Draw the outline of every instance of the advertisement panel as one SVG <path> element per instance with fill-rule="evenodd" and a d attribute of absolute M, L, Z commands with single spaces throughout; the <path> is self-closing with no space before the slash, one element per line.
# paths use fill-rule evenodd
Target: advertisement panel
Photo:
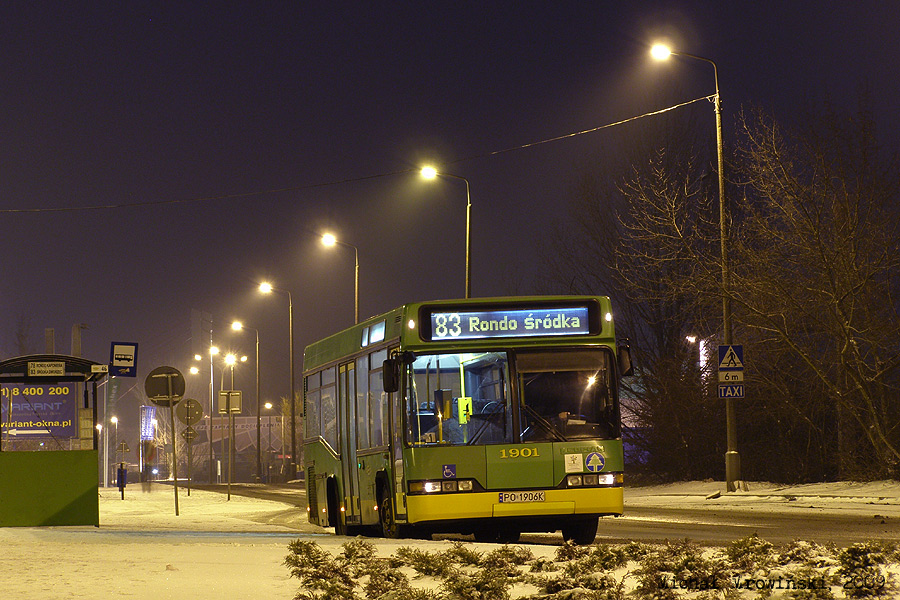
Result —
<path fill-rule="evenodd" d="M 0 390 L 0 431 L 11 439 L 30 439 L 43 437 L 64 438 L 78 437 L 76 414 L 76 386 L 69 382 L 50 384 L 3 384 Z"/>

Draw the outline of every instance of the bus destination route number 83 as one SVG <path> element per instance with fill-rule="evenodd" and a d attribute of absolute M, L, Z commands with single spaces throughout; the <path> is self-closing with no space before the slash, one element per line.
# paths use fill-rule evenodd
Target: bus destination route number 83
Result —
<path fill-rule="evenodd" d="M 388 537 L 421 536 L 441 532 L 472 534 L 480 541 L 515 542 L 522 532 L 562 532 L 564 538 L 582 544 L 593 542 L 601 516 L 623 513 L 623 459 L 618 390 L 619 378 L 632 372 L 628 343 L 617 343 L 609 298 L 588 296 L 539 296 L 435 301 L 405 305 L 306 347 L 304 355 L 304 423 L 303 456 L 310 522 L 346 535 L 372 531 Z"/>

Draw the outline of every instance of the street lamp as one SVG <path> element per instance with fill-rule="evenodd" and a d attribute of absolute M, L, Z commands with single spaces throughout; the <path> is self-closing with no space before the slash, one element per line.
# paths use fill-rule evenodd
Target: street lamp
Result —
<path fill-rule="evenodd" d="M 656 44 L 651 49 L 651 55 L 657 60 L 666 60 L 670 56 L 679 56 L 705 62 L 713 66 L 715 88 L 714 105 L 717 139 L 720 247 L 722 266 L 722 275 L 723 343 L 727 346 L 732 345 L 732 319 L 730 297 L 730 281 L 731 277 L 728 258 L 727 208 L 725 190 L 722 125 L 721 118 L 721 106 L 716 63 L 710 59 L 682 52 L 674 52 L 664 44 Z M 727 491 L 736 491 L 735 481 L 740 480 L 740 461 L 737 449 L 736 420 L 734 398 L 725 398 L 726 406 L 726 444 L 727 448 L 725 458 Z"/>
<path fill-rule="evenodd" d="M 239 321 L 232 322 L 232 329 L 236 331 L 240 331 L 244 329 L 248 329 L 255 332 L 256 336 L 256 400 L 257 432 L 257 478 L 261 480 L 261 432 L 260 399 L 260 377 L 259 334 L 258 329 L 247 327 Z"/>
<path fill-rule="evenodd" d="M 224 393 L 224 378 L 226 367 L 230 368 L 230 390 L 229 388 L 226 404 L 226 418 L 229 425 L 228 466 L 227 499 L 230 502 L 231 490 L 231 485 L 233 478 L 234 448 L 234 416 L 231 405 L 231 395 L 234 391 L 234 366 L 238 361 L 237 355 L 229 353 L 224 356 L 222 374 L 220 385 L 220 391 Z"/>
<path fill-rule="evenodd" d="M 207 423 L 209 484 L 213 484 L 215 480 L 214 473 L 213 431 L 214 395 L 214 372 L 213 357 L 219 353 L 219 348 L 212 344 L 212 331 L 210 328 L 210 346 L 208 351 L 210 363 L 209 396 L 209 413 Z M 199 374 L 200 370 L 199 366 L 193 365 L 190 369 L 190 374 Z M 199 362 L 203 360 L 203 356 L 199 354 L 194 354 L 194 360 Z"/>
<path fill-rule="evenodd" d="M 273 403 L 268 401 L 263 405 L 268 414 L 268 432 L 267 455 L 267 472 L 266 483 L 270 483 L 271 479 L 271 451 L 272 419 L 271 410 L 273 407 Z"/>
<path fill-rule="evenodd" d="M 104 466 L 103 470 L 104 472 L 103 479 L 104 479 L 103 483 L 104 487 L 108 487 L 108 476 L 109 472 L 108 455 L 108 431 L 104 437 L 103 436 L 104 441 Z M 103 423 L 98 423 L 94 426 L 98 433 L 98 437 L 103 435 Z"/>
<path fill-rule="evenodd" d="M 339 245 L 353 249 L 355 254 L 355 283 L 354 300 L 355 304 L 354 323 L 359 323 L 359 252 L 357 247 L 353 245 L 336 239 L 336 237 L 329 233 L 325 233 L 321 239 L 323 245 L 331 247 L 329 246 Z"/>
<path fill-rule="evenodd" d="M 110 418 L 110 423 L 114 424 L 114 442 L 115 462 L 119 463 L 118 433 L 118 419 L 115 415 Z"/>
<path fill-rule="evenodd" d="M 423 178 L 430 180 L 434 179 L 439 176 L 457 179 L 465 182 L 467 198 L 466 213 L 465 263 L 465 298 L 471 298 L 470 287 L 471 266 L 470 262 L 471 248 L 470 226 L 471 210 L 470 187 L 469 181 L 464 177 L 444 172 L 439 171 L 435 168 L 430 166 L 426 166 L 421 169 L 420 173 Z"/>
<path fill-rule="evenodd" d="M 273 292 L 277 292 L 287 295 L 289 303 L 289 352 L 290 374 L 290 407 L 291 429 L 291 463 L 293 472 L 290 478 L 293 479 L 296 475 L 296 424 L 295 405 L 296 405 L 295 392 L 294 353 L 293 318 L 292 297 L 290 291 L 282 289 L 276 288 L 267 282 L 262 282 L 259 287 L 260 292 L 266 294 Z"/>

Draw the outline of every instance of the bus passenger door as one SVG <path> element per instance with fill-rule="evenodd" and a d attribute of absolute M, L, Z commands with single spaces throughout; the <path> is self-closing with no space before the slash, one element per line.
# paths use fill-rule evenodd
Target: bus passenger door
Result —
<path fill-rule="evenodd" d="M 399 391 L 391 394 L 389 403 L 390 409 L 387 417 L 390 422 L 389 431 L 390 452 L 393 463 L 393 481 L 392 481 L 395 517 L 404 522 L 408 517 L 406 508 L 403 453 L 403 425 L 404 421 L 403 414 L 405 405 L 404 392 L 406 385 L 402 381 Z M 396 346 L 390 352 L 397 351 Z M 401 375 L 401 381 L 405 378 Z"/>
<path fill-rule="evenodd" d="M 355 380 L 354 363 L 350 362 L 339 366 L 338 385 L 338 393 L 339 421 L 338 432 L 341 457 L 343 488 L 345 512 L 345 519 L 348 524 L 359 524 L 359 486 L 357 466 L 356 441 L 357 436 Z"/>

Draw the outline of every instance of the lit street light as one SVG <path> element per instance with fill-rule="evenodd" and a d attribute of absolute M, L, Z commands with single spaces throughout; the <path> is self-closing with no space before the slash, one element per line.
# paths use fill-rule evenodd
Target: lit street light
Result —
<path fill-rule="evenodd" d="M 276 288 L 267 282 L 262 282 L 259 287 L 260 292 L 266 294 L 273 292 L 277 292 L 287 295 L 289 303 L 289 352 L 290 374 L 290 399 L 291 439 L 291 469 L 290 480 L 296 476 L 296 452 L 297 448 L 296 443 L 296 410 L 294 362 L 293 310 L 292 305 L 292 297 L 290 291 L 282 289 Z"/>
<path fill-rule="evenodd" d="M 114 424 L 114 443 L 115 461 L 117 464 L 121 461 L 119 459 L 118 436 L 118 419 L 115 415 L 110 418 L 110 423 Z"/>
<path fill-rule="evenodd" d="M 213 357 L 219 354 L 219 348 L 212 344 L 212 331 L 210 328 L 210 346 L 208 352 L 210 364 L 209 395 L 208 417 L 207 424 L 209 483 L 215 483 L 214 467 L 213 436 L 213 415 L 215 411 L 214 406 L 214 372 Z M 200 368 L 195 365 L 190 367 L 189 372 L 195 375 L 200 373 Z M 194 354 L 194 360 L 199 362 L 203 360 L 203 356 L 199 354 Z"/>
<path fill-rule="evenodd" d="M 727 206 L 725 192 L 722 122 L 721 121 L 721 106 L 716 63 L 710 59 L 682 52 L 674 52 L 664 44 L 656 44 L 651 49 L 651 55 L 657 60 L 666 60 L 670 56 L 679 56 L 705 62 L 713 66 L 715 84 L 714 107 L 716 122 L 718 175 L 720 246 L 722 270 L 723 344 L 729 347 L 732 343 L 732 319 L 730 297 L 730 271 L 728 257 Z M 727 491 L 736 491 L 735 481 L 740 480 L 740 461 L 737 449 L 736 418 L 733 398 L 726 397 L 726 444 L 727 448 L 725 458 Z"/>
<path fill-rule="evenodd" d="M 470 288 L 471 268 L 470 258 L 471 252 L 470 219 L 471 213 L 470 185 L 468 180 L 464 177 L 440 171 L 430 166 L 426 166 L 421 169 L 420 173 L 423 178 L 430 180 L 440 177 L 447 177 L 462 180 L 466 186 L 467 201 L 466 210 L 466 226 L 465 249 L 465 298 L 471 298 Z"/>
<path fill-rule="evenodd" d="M 257 442 L 257 478 L 261 479 L 262 469 L 261 464 L 261 425 L 260 392 L 260 376 L 259 333 L 258 329 L 247 327 L 237 320 L 232 323 L 232 330 L 240 331 L 244 329 L 248 329 L 255 332 L 256 336 L 256 398 Z"/>
<path fill-rule="evenodd" d="M 104 487 L 108 487 L 109 462 L 108 461 L 108 430 L 105 436 L 103 436 L 103 426 L 102 423 L 98 423 L 94 426 L 98 433 L 98 438 L 102 436 L 104 441 L 103 445 L 104 447 L 104 467 L 103 471 L 104 473 L 103 477 L 104 479 L 103 483 Z"/>
<path fill-rule="evenodd" d="M 354 323 L 359 323 L 359 252 L 357 247 L 353 245 L 336 239 L 336 237 L 329 233 L 325 233 L 321 239 L 323 245 L 331 247 L 331 246 L 338 245 L 353 249 L 355 254 L 355 283 L 354 300 L 355 304 L 354 315 Z"/>
<path fill-rule="evenodd" d="M 234 416 L 231 405 L 231 395 L 234 391 L 234 367 L 238 360 L 237 356 L 232 353 L 227 353 L 224 358 L 224 362 L 220 384 L 220 391 L 224 391 L 224 378 L 226 367 L 230 368 L 230 388 L 228 392 L 226 404 L 226 416 L 229 426 L 228 463 L 227 501 L 230 501 L 231 493 L 231 486 L 233 478 L 234 450 Z"/>
<path fill-rule="evenodd" d="M 266 483 L 270 483 L 271 462 L 271 455 L 272 445 L 271 441 L 272 429 L 272 416 L 271 411 L 274 405 L 270 402 L 265 402 L 264 407 L 268 413 L 268 433 L 267 456 L 269 457 L 267 460 L 267 472 Z"/>

